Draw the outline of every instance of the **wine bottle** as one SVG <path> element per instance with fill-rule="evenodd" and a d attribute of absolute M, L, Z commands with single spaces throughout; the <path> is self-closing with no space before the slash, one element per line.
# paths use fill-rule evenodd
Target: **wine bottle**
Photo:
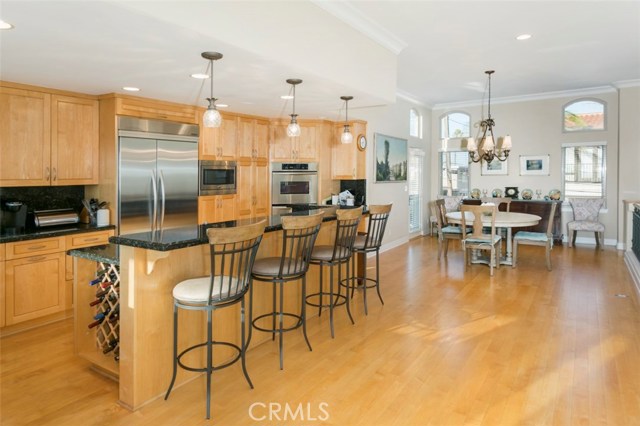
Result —
<path fill-rule="evenodd" d="M 116 348 L 119 342 L 117 339 L 111 339 L 103 350 L 103 354 L 107 354 L 108 353 Z"/>
<path fill-rule="evenodd" d="M 89 324 L 88 327 L 90 329 L 95 327 L 99 325 L 104 321 L 104 317 L 101 318 Z"/>
<path fill-rule="evenodd" d="M 102 276 L 98 276 L 98 277 L 90 281 L 89 284 L 91 286 L 93 286 L 100 283 L 103 279 L 103 277 Z"/>
<path fill-rule="evenodd" d="M 95 306 L 103 302 L 104 300 L 104 296 L 102 296 L 93 301 L 89 303 L 89 306 Z"/>
<path fill-rule="evenodd" d="M 105 317 L 107 317 L 111 310 L 112 309 L 108 307 L 107 309 L 102 312 L 98 312 L 94 317 L 95 320 L 104 320 Z"/>

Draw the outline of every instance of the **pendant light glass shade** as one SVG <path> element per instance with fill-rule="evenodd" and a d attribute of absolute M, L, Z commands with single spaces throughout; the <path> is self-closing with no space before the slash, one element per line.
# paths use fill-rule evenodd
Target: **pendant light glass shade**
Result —
<path fill-rule="evenodd" d="M 210 97 L 207 99 L 209 103 L 208 107 L 203 116 L 203 123 L 206 128 L 216 128 L 221 126 L 222 118 L 214 103 L 218 100 L 213 97 L 213 67 L 214 61 L 221 59 L 223 55 L 217 52 L 203 52 L 201 56 L 210 61 Z"/>
<path fill-rule="evenodd" d="M 290 137 L 296 137 L 300 136 L 301 130 L 299 125 L 297 121 L 297 113 L 296 115 L 295 110 L 296 94 L 295 96 L 296 85 L 302 83 L 302 79 L 287 79 L 286 82 L 292 85 L 293 99 L 293 110 L 291 115 L 291 120 L 287 128 L 287 135 Z"/>
<path fill-rule="evenodd" d="M 350 131 L 350 127 L 348 121 L 348 102 L 354 97 L 350 96 L 341 96 L 341 99 L 345 101 L 345 121 L 344 128 L 343 132 L 341 136 L 341 144 L 349 144 L 353 142 L 353 136 Z"/>

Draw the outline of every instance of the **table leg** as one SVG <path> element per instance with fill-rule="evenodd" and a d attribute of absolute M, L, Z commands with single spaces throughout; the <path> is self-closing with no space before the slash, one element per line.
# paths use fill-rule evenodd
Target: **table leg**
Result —
<path fill-rule="evenodd" d="M 512 265 L 512 229 L 511 227 L 507 227 L 507 231 L 506 252 L 506 256 L 503 262 L 500 262 L 503 264 Z"/>

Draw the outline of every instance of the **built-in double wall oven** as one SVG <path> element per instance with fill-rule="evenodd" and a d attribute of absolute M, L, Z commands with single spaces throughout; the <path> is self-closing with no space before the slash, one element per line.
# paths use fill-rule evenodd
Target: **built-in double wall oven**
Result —
<path fill-rule="evenodd" d="M 219 161 L 201 160 L 199 163 L 199 195 L 235 194 L 237 189 L 237 166 L 235 161 Z"/>
<path fill-rule="evenodd" d="M 315 205 L 318 201 L 318 163 L 271 163 L 272 179 L 272 212 L 276 213 L 299 206 Z"/>

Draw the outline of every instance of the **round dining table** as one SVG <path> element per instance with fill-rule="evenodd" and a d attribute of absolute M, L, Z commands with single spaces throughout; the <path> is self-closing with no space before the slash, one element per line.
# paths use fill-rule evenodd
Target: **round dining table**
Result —
<path fill-rule="evenodd" d="M 495 224 L 496 228 L 504 228 L 507 230 L 506 255 L 500 262 L 502 264 L 512 265 L 512 230 L 513 228 L 534 226 L 538 224 L 542 217 L 536 215 L 525 213 L 498 211 L 495 218 Z M 458 224 L 462 224 L 462 212 L 458 211 L 446 213 L 446 217 L 449 223 Z M 471 224 L 475 216 L 470 212 L 466 212 L 465 220 L 467 224 Z M 483 217 L 483 225 L 491 227 L 491 216 Z"/>

